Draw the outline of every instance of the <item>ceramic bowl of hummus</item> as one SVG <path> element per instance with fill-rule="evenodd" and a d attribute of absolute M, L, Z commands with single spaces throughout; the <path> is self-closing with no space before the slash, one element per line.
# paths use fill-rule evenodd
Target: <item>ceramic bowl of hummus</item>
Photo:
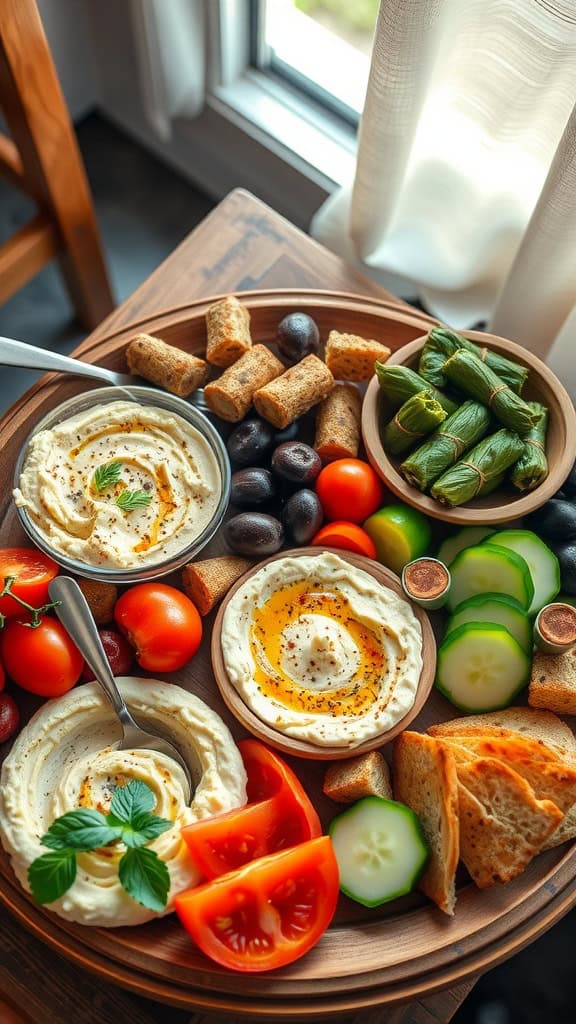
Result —
<path fill-rule="evenodd" d="M 216 429 L 204 415 L 180 398 L 145 387 L 106 387 L 74 397 L 50 412 L 35 428 L 24 445 L 16 466 L 13 496 L 23 526 L 31 540 L 67 570 L 89 578 L 118 583 L 140 582 L 166 575 L 192 559 L 212 538 L 223 518 L 229 500 L 230 466 L 225 446 Z"/>
<path fill-rule="evenodd" d="M 217 682 L 227 706 L 252 733 L 284 752 L 316 759 L 348 758 L 383 745 L 408 726 L 423 707 L 434 681 L 436 653 L 434 636 L 426 613 L 406 599 L 397 576 L 378 563 L 352 553 L 314 547 L 294 550 L 275 556 L 250 570 L 230 591 L 217 614 L 212 635 L 212 662 Z"/>

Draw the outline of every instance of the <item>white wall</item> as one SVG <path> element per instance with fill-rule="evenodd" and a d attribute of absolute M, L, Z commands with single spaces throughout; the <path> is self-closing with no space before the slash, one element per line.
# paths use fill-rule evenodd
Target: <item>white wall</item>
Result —
<path fill-rule="evenodd" d="M 39 11 L 57 69 L 61 84 L 72 119 L 77 121 L 98 104 L 100 96 L 98 65 L 95 53 L 93 32 L 86 0 L 37 0 Z"/>

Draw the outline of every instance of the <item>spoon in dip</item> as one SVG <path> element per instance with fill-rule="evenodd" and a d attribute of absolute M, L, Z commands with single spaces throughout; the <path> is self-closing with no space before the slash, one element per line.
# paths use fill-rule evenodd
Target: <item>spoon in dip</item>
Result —
<path fill-rule="evenodd" d="M 69 373 L 102 381 L 118 386 L 129 386 L 138 383 L 139 378 L 132 375 L 114 371 L 99 365 L 86 362 L 13 339 L 0 336 L 0 365 L 28 368 L 38 371 L 42 370 Z M 187 400 L 196 407 L 206 411 L 208 407 L 203 396 L 203 389 L 199 387 Z"/>
<path fill-rule="evenodd" d="M 51 601 L 62 602 L 56 605 L 55 612 L 95 675 L 97 681 L 109 699 L 122 727 L 122 738 L 116 749 L 146 749 L 160 752 L 177 762 L 183 769 L 188 785 L 190 799 L 194 791 L 191 773 L 187 763 L 174 745 L 162 737 L 144 730 L 134 721 L 117 687 L 90 609 L 80 588 L 73 578 L 59 575 L 49 585 L 49 593 Z"/>

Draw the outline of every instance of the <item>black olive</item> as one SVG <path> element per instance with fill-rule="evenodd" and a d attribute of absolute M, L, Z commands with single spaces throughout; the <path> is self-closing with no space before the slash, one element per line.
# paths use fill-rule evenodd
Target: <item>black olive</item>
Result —
<path fill-rule="evenodd" d="M 262 557 L 276 553 L 282 546 L 284 539 L 284 531 L 280 521 L 269 515 L 256 512 L 245 512 L 237 515 L 226 522 L 223 528 L 224 539 L 231 550 L 240 555 Z"/>
<path fill-rule="evenodd" d="M 572 596 L 576 596 L 576 541 L 574 539 L 562 545 L 555 545 L 553 549 L 558 559 L 560 565 L 561 583 L 561 591 L 568 595 Z"/>
<path fill-rule="evenodd" d="M 257 508 L 275 497 L 277 490 L 276 484 L 271 471 L 261 467 L 250 467 L 237 470 L 232 476 L 231 483 L 230 502 L 241 508 Z"/>
<path fill-rule="evenodd" d="M 284 317 L 278 325 L 276 339 L 279 351 L 288 360 L 295 362 L 310 354 L 317 354 L 320 347 L 320 337 L 318 327 L 314 320 L 307 314 L 300 312 L 295 312 Z"/>
<path fill-rule="evenodd" d="M 299 546 L 308 545 L 321 526 L 324 518 L 322 506 L 318 497 L 314 491 L 307 489 L 297 490 L 287 501 L 282 512 L 282 520 L 288 542 Z"/>
<path fill-rule="evenodd" d="M 576 505 L 567 500 L 552 499 L 543 506 L 526 518 L 526 525 L 540 535 L 551 542 L 562 542 L 576 537 Z"/>
<path fill-rule="evenodd" d="M 280 478 L 294 484 L 312 484 L 322 469 L 322 463 L 319 455 L 314 449 L 302 442 L 294 441 L 283 443 L 274 450 L 271 463 L 273 472 L 277 474 Z"/>
<path fill-rule="evenodd" d="M 238 467 L 254 465 L 264 460 L 274 445 L 274 433 L 273 428 L 262 420 L 255 418 L 240 423 L 231 433 L 227 442 L 227 448 L 232 463 Z"/>

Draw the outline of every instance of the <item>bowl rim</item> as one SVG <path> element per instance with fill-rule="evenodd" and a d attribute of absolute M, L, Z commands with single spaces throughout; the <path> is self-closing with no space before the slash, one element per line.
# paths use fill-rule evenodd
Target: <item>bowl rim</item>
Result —
<path fill-rule="evenodd" d="M 500 524 L 520 518 L 543 506 L 560 488 L 576 459 L 576 411 L 571 398 L 559 379 L 538 357 L 522 346 L 505 338 L 485 332 L 461 330 L 460 334 L 471 341 L 480 342 L 504 355 L 509 355 L 544 380 L 557 397 L 563 420 L 566 443 L 562 454 L 541 484 L 532 491 L 524 493 L 502 505 L 475 505 L 469 503 L 450 509 L 410 486 L 397 470 L 382 446 L 377 425 L 379 386 L 376 374 L 369 383 L 363 402 L 361 427 L 364 444 L 369 461 L 384 483 L 399 499 L 431 518 L 456 525 Z M 423 347 L 427 333 L 394 351 L 386 361 L 386 365 L 407 365 L 411 357 Z"/>
<path fill-rule="evenodd" d="M 410 600 L 403 591 L 400 578 L 389 569 L 377 561 L 349 551 L 325 546 L 308 546 L 281 551 L 254 565 L 238 579 L 228 591 L 220 605 L 213 625 L 211 639 L 211 654 L 212 670 L 222 699 L 235 718 L 254 736 L 283 753 L 311 760 L 330 761 L 352 758 L 382 747 L 407 728 L 422 710 L 429 696 L 434 682 L 436 669 L 436 639 L 426 611 Z M 243 584 L 265 566 L 281 559 L 314 555 L 318 556 L 326 552 L 336 554 L 356 568 L 362 569 L 409 604 L 419 622 L 422 633 L 422 667 L 413 704 L 403 717 L 389 729 L 352 748 L 333 746 L 318 746 L 308 741 L 290 737 L 274 728 L 251 709 L 229 678 L 225 666 L 220 643 L 223 618 L 229 601 Z"/>
<path fill-rule="evenodd" d="M 124 399 L 154 407 L 159 407 L 181 417 L 204 437 L 216 460 L 220 476 L 221 488 L 218 504 L 210 521 L 199 535 L 179 552 L 161 560 L 136 567 L 122 569 L 109 566 L 96 567 L 69 557 L 56 549 L 38 529 L 24 507 L 15 505 L 20 523 L 31 541 L 62 568 L 84 578 L 118 585 L 145 582 L 166 576 L 180 568 L 198 554 L 210 541 L 220 526 L 228 507 L 231 482 L 231 466 L 224 440 L 205 414 L 178 396 L 143 385 L 113 385 L 94 388 L 71 397 L 53 407 L 36 423 L 23 442 L 14 469 L 14 488 L 18 487 L 21 474 L 32 438 L 41 431 L 53 426 L 87 407 Z"/>

